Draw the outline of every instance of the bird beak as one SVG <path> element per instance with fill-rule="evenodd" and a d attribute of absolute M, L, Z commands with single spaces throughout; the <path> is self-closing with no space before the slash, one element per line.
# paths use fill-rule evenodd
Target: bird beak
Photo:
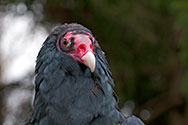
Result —
<path fill-rule="evenodd" d="M 96 60 L 94 54 L 92 52 L 88 52 L 81 58 L 83 62 L 86 66 L 90 68 L 91 72 L 94 72 L 96 63 Z"/>

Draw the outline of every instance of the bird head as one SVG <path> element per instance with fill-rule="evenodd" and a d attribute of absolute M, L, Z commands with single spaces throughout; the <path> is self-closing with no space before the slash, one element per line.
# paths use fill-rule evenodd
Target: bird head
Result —
<path fill-rule="evenodd" d="M 92 72 L 94 72 L 95 68 L 96 59 L 95 58 L 95 54 L 93 48 L 94 42 L 96 42 L 95 39 L 89 30 L 81 25 L 77 24 L 67 24 L 62 26 L 65 26 L 63 27 L 62 27 L 62 31 L 59 36 L 56 45 L 58 50 L 70 56 L 77 62 L 85 64 L 91 71 Z"/>

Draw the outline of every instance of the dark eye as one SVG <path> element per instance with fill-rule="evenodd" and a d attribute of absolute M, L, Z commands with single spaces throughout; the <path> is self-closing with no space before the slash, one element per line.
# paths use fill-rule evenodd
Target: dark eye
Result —
<path fill-rule="evenodd" d="M 68 39 L 63 39 L 62 44 L 62 45 L 64 48 L 68 47 L 71 43 L 71 41 L 66 40 Z"/>

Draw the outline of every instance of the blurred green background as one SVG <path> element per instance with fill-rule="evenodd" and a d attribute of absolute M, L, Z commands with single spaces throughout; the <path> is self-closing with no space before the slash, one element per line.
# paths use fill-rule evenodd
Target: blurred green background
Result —
<path fill-rule="evenodd" d="M 7 11 L 6 7 L 9 5 L 19 5 L 20 3 L 27 7 L 27 11 L 31 12 L 34 16 L 36 25 L 40 24 L 50 32 L 53 27 L 59 24 L 74 22 L 79 23 L 87 27 L 92 31 L 105 53 L 111 69 L 116 86 L 115 85 L 115 90 L 119 98 L 119 106 L 125 114 L 133 114 L 141 118 L 146 124 L 155 125 L 188 125 L 188 0 L 78 0 L 8 0 L 10 1 L 1 0 L 0 5 L 0 12 L 2 13 Z M 2 110 L 1 114 L 2 124 L 5 117 Z M 2 90 L 6 88 L 6 84 L 2 83 Z M 4 96 L 1 96 L 2 102 Z M 20 15 L 19 13 L 14 15 Z M 22 16 L 25 13 L 21 13 Z"/>

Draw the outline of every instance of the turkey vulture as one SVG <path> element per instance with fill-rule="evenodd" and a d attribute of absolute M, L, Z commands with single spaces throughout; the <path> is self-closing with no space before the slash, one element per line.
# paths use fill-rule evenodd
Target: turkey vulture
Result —
<path fill-rule="evenodd" d="M 90 30 L 83 26 L 79 24 L 75 23 L 65 24 L 57 27 L 50 34 L 44 42 L 40 51 L 37 57 L 36 65 L 35 70 L 36 75 L 35 80 L 35 96 L 33 104 L 33 112 L 31 117 L 27 120 L 20 124 L 27 125 L 94 125 L 144 125 L 144 123 L 138 118 L 134 116 L 126 117 L 119 111 L 117 104 L 118 100 L 113 90 L 114 84 L 108 65 L 103 52 L 100 47 L 98 43 L 92 34 Z"/>

